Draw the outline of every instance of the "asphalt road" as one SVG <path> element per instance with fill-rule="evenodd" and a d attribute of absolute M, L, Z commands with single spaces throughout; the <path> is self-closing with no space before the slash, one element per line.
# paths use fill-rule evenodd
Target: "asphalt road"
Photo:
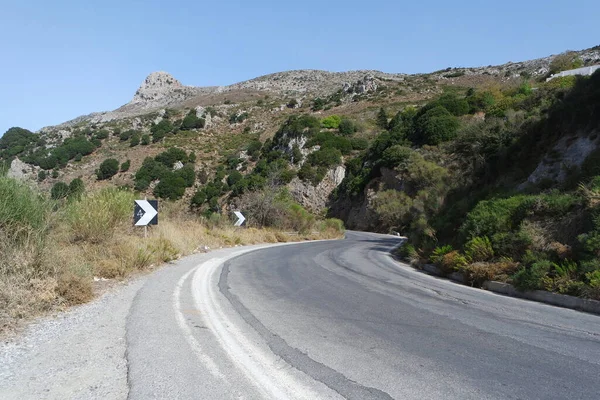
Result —
<path fill-rule="evenodd" d="M 278 246 L 225 249 L 187 257 L 63 317 L 42 322 L 21 343 L 3 345 L 0 352 L 0 398 L 13 399 L 309 399 L 600 399 L 600 317 L 478 290 L 427 275 L 392 260 L 388 252 L 400 242 L 393 236 L 348 232 L 346 240 L 315 242 Z"/>
<path fill-rule="evenodd" d="M 395 262 L 387 252 L 399 243 L 397 237 L 349 232 L 345 240 L 291 245 L 258 250 L 232 258 L 230 253 L 202 264 L 196 269 L 181 267 L 165 271 L 168 278 L 150 280 L 138 294 L 128 320 L 128 353 L 131 398 L 298 398 L 399 399 L 599 399 L 600 392 L 600 317 L 490 293 L 431 277 Z"/>

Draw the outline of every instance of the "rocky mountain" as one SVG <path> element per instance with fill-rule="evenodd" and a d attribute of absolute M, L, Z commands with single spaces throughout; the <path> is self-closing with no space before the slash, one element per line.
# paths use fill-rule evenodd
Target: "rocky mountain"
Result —
<path fill-rule="evenodd" d="M 250 96 L 258 93 L 271 94 L 277 97 L 313 98 L 329 96 L 338 91 L 350 92 L 356 95 L 374 91 L 384 83 L 406 83 L 424 78 L 434 80 L 441 84 L 449 83 L 455 85 L 472 84 L 476 85 L 494 79 L 506 82 L 524 77 L 538 77 L 548 75 L 551 64 L 558 54 L 538 59 L 518 62 L 510 62 L 497 66 L 473 67 L 452 67 L 427 74 L 416 74 L 388 73 L 372 70 L 364 70 L 344 72 L 332 72 L 317 70 L 298 70 L 274 73 L 227 86 L 197 87 L 184 85 L 167 72 L 153 72 L 145 78 L 130 102 L 113 111 L 94 113 L 74 119 L 58 126 L 72 126 L 87 121 L 93 123 L 102 123 L 136 116 L 165 108 L 180 108 L 191 105 L 209 106 L 221 103 L 229 97 L 246 99 Z M 600 63 L 600 50 L 596 47 L 572 53 L 582 61 L 583 65 L 592 65 Z"/>

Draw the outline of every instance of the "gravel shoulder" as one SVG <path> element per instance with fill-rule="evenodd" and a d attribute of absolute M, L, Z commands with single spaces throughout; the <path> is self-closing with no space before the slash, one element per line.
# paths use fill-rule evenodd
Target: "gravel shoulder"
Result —
<path fill-rule="evenodd" d="M 54 316 L 43 318 L 33 323 L 19 336 L 0 343 L 0 398 L 5 400 L 16 399 L 126 399 L 128 394 L 126 351 L 126 321 L 132 301 L 148 277 L 139 277 L 127 283 L 116 285 L 94 301 Z"/>

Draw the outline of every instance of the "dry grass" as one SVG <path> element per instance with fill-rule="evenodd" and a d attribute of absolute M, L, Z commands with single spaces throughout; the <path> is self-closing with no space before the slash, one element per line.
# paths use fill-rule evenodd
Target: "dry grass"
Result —
<path fill-rule="evenodd" d="M 54 211 L 48 206 L 49 223 L 44 222 L 41 228 L 34 224 L 23 224 L 10 235 L 4 229 L 0 229 L 0 332 L 9 331 L 22 321 L 38 315 L 89 301 L 94 297 L 94 277 L 121 280 L 192 253 L 212 249 L 232 246 L 307 240 L 340 238 L 343 231 L 337 221 L 329 221 L 317 224 L 318 231 L 305 235 L 290 235 L 273 229 L 236 228 L 226 219 L 207 220 L 189 213 L 183 205 L 164 203 L 161 208 L 160 225 L 148 229 L 148 237 L 144 238 L 143 228 L 132 228 L 131 217 L 134 196 L 130 192 L 111 189 L 105 189 Z M 19 240 L 15 240 L 17 230 Z"/>
<path fill-rule="evenodd" d="M 480 287 L 486 281 L 496 280 L 504 282 L 508 281 L 509 277 L 516 272 L 519 267 L 519 264 L 511 260 L 502 260 L 502 261 L 490 263 L 484 262 L 477 262 L 460 268 L 460 271 L 464 273 L 467 282 L 473 286 Z"/>

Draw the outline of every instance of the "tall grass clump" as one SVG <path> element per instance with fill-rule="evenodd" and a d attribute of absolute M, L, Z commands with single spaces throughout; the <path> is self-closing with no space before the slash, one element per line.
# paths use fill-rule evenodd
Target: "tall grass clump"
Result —
<path fill-rule="evenodd" d="M 43 266 L 40 257 L 43 251 L 50 222 L 51 203 L 25 184 L 7 177 L 0 177 L 0 274 L 4 275 L 11 274 L 24 274 L 31 276 L 45 273 L 41 270 Z"/>
<path fill-rule="evenodd" d="M 50 307 L 54 299 L 54 285 L 52 277 L 54 272 L 54 266 L 46 257 L 48 231 L 50 226 L 52 203 L 40 195 L 28 186 L 11 178 L 0 177 L 0 331 L 12 325 L 15 319 L 23 315 L 29 315 L 32 311 Z M 33 290 L 36 294 L 32 295 Z"/>
<path fill-rule="evenodd" d="M 118 227 L 123 227 L 132 220 L 132 211 L 135 198 L 134 194 L 129 191 L 113 188 L 107 188 L 95 193 L 89 194 L 81 199 L 81 201 L 71 203 L 65 211 L 65 216 L 70 228 L 71 240 L 75 242 L 83 241 L 96 244 L 101 243 L 111 238 Z"/>

